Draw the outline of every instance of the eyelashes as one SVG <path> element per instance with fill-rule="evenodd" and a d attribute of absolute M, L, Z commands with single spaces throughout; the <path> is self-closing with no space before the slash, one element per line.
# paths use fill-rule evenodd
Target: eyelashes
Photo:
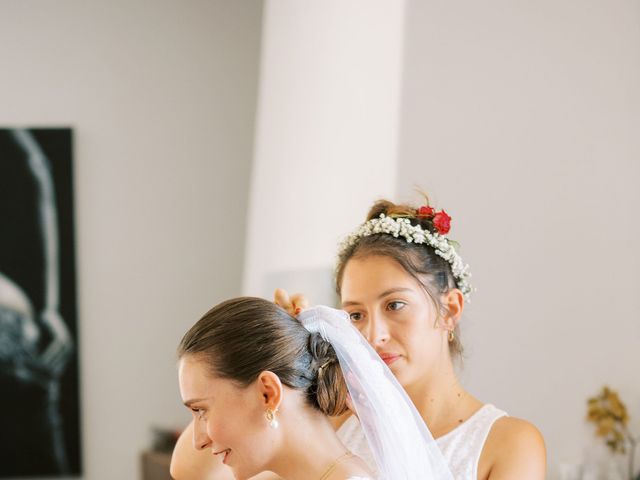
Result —
<path fill-rule="evenodd" d="M 402 301 L 394 300 L 396 301 L 389 301 L 385 307 L 386 310 L 394 312 L 402 310 L 407 304 L 406 302 Z M 353 323 L 356 323 L 362 320 L 362 313 L 357 311 L 349 313 L 350 318 Z"/>
<path fill-rule="evenodd" d="M 406 305 L 406 303 L 401 301 L 392 301 L 387 305 L 387 309 L 389 310 L 396 311 L 403 309 Z M 393 308 L 391 307 L 394 306 Z"/>
<path fill-rule="evenodd" d="M 200 419 L 204 418 L 205 410 L 203 409 L 195 408 L 191 408 L 192 411 L 198 419 Z"/>

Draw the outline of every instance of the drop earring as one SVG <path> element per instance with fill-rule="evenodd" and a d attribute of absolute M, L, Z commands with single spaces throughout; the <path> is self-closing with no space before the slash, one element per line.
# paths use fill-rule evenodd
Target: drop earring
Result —
<path fill-rule="evenodd" d="M 265 416 L 268 422 L 269 422 L 269 426 L 273 429 L 277 429 L 279 425 L 279 423 L 276 417 L 277 407 L 275 410 L 267 409 L 265 413 Z"/>

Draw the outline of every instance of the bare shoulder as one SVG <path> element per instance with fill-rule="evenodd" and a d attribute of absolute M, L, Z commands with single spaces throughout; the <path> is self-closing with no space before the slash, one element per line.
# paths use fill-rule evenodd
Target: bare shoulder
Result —
<path fill-rule="evenodd" d="M 543 437 L 539 431 L 534 425 L 527 421 L 513 417 L 502 417 L 496 421 L 492 427 L 482 452 L 479 467 L 479 478 L 490 480 L 496 480 L 516 478 L 523 480 L 544 480 L 546 473 L 546 451 Z"/>

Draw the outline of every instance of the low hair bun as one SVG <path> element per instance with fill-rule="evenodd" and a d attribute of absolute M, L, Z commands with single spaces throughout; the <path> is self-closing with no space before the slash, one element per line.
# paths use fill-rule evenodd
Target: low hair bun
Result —
<path fill-rule="evenodd" d="M 337 416 L 343 414 L 348 410 L 347 398 L 347 387 L 334 349 L 330 343 L 323 339 L 319 333 L 311 333 L 309 336 L 309 351 L 312 357 L 312 370 L 314 373 L 314 380 L 308 391 L 311 402 L 321 411 L 328 416 Z"/>

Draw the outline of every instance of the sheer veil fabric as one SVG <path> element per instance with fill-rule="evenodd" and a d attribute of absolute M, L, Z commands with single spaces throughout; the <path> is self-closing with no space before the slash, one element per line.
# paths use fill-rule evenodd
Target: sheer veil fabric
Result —
<path fill-rule="evenodd" d="M 317 332 L 334 347 L 345 379 L 352 402 L 377 466 L 380 480 L 454 480 L 444 457 L 420 415 L 406 393 L 387 366 L 352 324 L 346 312 L 323 306 L 318 306 L 301 313 L 298 318 L 309 332 Z"/>

